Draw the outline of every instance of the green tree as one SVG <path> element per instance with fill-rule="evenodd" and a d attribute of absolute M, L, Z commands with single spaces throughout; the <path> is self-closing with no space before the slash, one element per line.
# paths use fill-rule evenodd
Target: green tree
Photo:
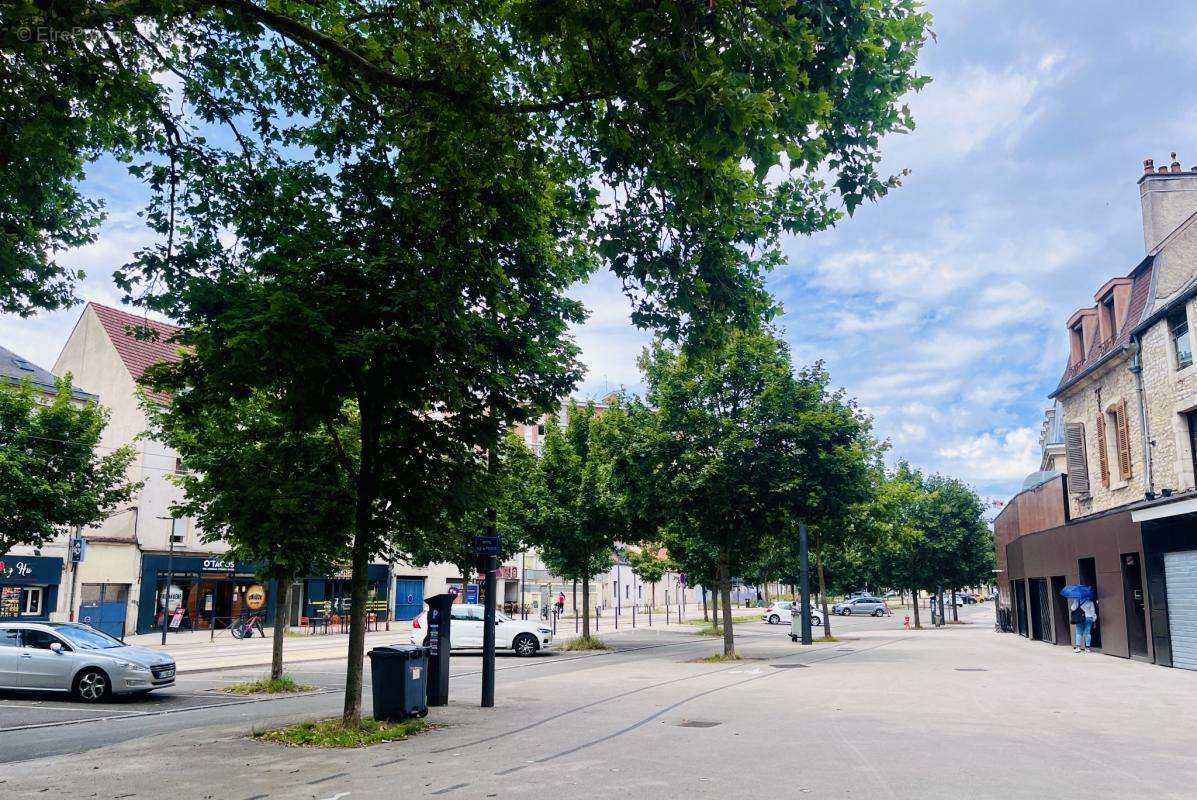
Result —
<path fill-rule="evenodd" d="M 310 431 L 289 429 L 271 405 L 276 400 L 261 393 L 226 404 L 208 402 L 195 391 L 178 396 L 169 405 L 143 402 L 156 437 L 179 453 L 188 470 L 171 478 L 185 490 L 185 500 L 177 506 L 178 515 L 196 517 L 206 542 L 227 542 L 230 557 L 260 565 L 262 576 L 276 582 L 271 678 L 283 677 L 283 644 L 289 621 L 292 583 L 305 574 L 325 574 L 345 558 L 347 533 L 351 528 L 353 492 L 338 461 L 333 437 L 323 430 Z"/>
<path fill-rule="evenodd" d="M 73 398 L 69 374 L 58 380 L 53 396 L 47 399 L 28 379 L 16 385 L 0 377 L 0 556 L 19 544 L 37 548 L 46 544 L 65 528 L 97 525 L 121 503 L 127 502 L 140 485 L 127 480 L 127 471 L 135 455 L 131 447 L 124 447 L 102 456 L 96 453 L 109 415 L 94 402 L 78 403 Z"/>
<path fill-rule="evenodd" d="M 670 559 L 659 554 L 665 549 L 660 543 L 648 542 L 637 548 L 628 548 L 626 554 L 629 562 L 634 573 L 641 582 L 650 584 L 650 598 L 651 606 L 655 608 L 655 592 L 656 584 L 664 578 L 665 573 L 671 569 Z"/>
<path fill-rule="evenodd" d="M 975 491 L 958 479 L 936 474 L 926 479 L 924 486 L 927 493 L 924 519 L 926 544 L 925 555 L 932 572 L 933 585 L 927 587 L 951 592 L 953 619 L 958 619 L 955 603 L 956 590 L 965 586 L 986 582 L 992 578 L 992 536 L 983 517 L 983 504 Z M 941 610 L 940 623 L 946 621 Z"/>
<path fill-rule="evenodd" d="M 153 198 L 146 217 L 159 236 L 119 277 L 127 292 L 186 326 L 181 341 L 191 352 L 163 388 L 205 385 L 236 399 L 258 389 L 285 397 L 285 424 L 297 430 L 355 431 L 338 449 L 355 490 L 353 538 L 354 604 L 364 602 L 368 559 L 430 525 L 431 501 L 478 469 L 509 424 L 535 417 L 572 389 L 579 375 L 567 330 L 583 310 L 563 293 L 602 261 L 624 280 L 637 324 L 657 326 L 671 336 L 705 343 L 728 320 L 750 327 L 771 310 L 762 274 L 779 260 L 779 236 L 825 228 L 847 207 L 883 195 L 894 182 L 877 174 L 879 136 L 911 127 L 901 96 L 923 84 L 913 66 L 930 21 L 910 0 L 887 0 L 816 10 L 774 0 L 749 11 L 719 3 L 662 9 L 637 2 L 548 6 L 523 0 L 469 7 L 440 2 L 372 8 L 334 0 L 265 7 L 251 3 L 118 5 L 86 0 L 71 7 L 0 6 L 4 70 L 26 71 L 67 96 L 81 84 L 128 91 L 87 91 L 100 107 L 92 117 L 122 132 L 111 145 L 148 184 Z M 359 724 L 364 626 L 353 616 L 343 721 Z M 70 42 L 23 40 L 11 32 L 31 19 L 50 28 L 80 31 Z M 74 157 L 83 145 L 48 143 Z"/>
<path fill-rule="evenodd" d="M 326 154 L 349 152 L 364 120 L 373 132 L 421 129 L 431 119 L 452 128 L 446 148 L 477 148 L 494 130 L 530 148 L 548 147 L 574 161 L 585 185 L 602 184 L 614 191 L 614 201 L 595 220 L 604 257 L 635 299 L 637 322 L 679 334 L 692 327 L 701 336 L 729 319 L 750 324 L 771 306 L 761 274 L 779 261 L 778 237 L 784 231 L 809 233 L 832 225 L 841 212 L 884 194 L 898 179 L 878 174 L 879 140 L 913 126 L 902 97 L 926 83 L 914 70 L 931 21 L 915 0 L 877 0 L 815 4 L 768 0 L 750 5 L 686 2 L 665 7 L 636 0 L 548 4 L 515 0 L 466 7 L 442 1 L 380 7 L 355 0 L 310 0 L 282 5 L 240 1 L 123 3 L 83 0 L 65 5 L 16 0 L 0 5 L 0 102 L 7 111 L 0 198 L 0 293 L 17 310 L 66 302 L 73 277 L 52 264 L 53 251 L 93 237 L 101 209 L 76 191 L 86 162 L 102 151 L 141 161 L 140 174 L 169 198 L 173 234 L 203 231 L 207 252 L 220 248 L 211 225 L 193 229 L 184 218 L 204 204 L 213 210 L 307 146 Z M 499 193 L 476 206 L 483 213 L 501 213 L 508 200 Z M 226 184 L 217 196 L 205 191 L 210 179 Z"/>
<path fill-rule="evenodd" d="M 640 462 L 639 471 L 656 478 L 642 482 L 653 489 L 656 506 L 670 509 L 675 519 L 662 530 L 667 547 L 682 567 L 721 594 L 725 656 L 735 655 L 730 602 L 731 580 L 760 564 L 766 547 L 777 543 L 783 531 L 794 535 L 796 519 L 831 521 L 843 506 L 859 500 L 870 444 L 868 419 L 839 395 L 828 391 L 828 374 L 818 365 L 794 375 L 787 346 L 770 335 L 729 332 L 723 346 L 708 354 L 694 354 L 657 345 L 641 359 L 648 389 L 646 401 L 653 417 L 652 446 Z"/>
<path fill-rule="evenodd" d="M 610 568 L 615 545 L 626 537 L 628 529 L 623 498 L 616 490 L 611 475 L 615 434 L 624 412 L 618 404 L 607 408 L 601 417 L 596 414 L 593 402 L 581 407 L 570 401 L 565 429 L 552 425 L 547 426 L 542 455 L 539 460 L 534 491 L 535 510 L 530 528 L 531 538 L 548 570 L 564 579 L 581 582 L 583 589 L 583 638 L 590 638 L 590 580 Z"/>

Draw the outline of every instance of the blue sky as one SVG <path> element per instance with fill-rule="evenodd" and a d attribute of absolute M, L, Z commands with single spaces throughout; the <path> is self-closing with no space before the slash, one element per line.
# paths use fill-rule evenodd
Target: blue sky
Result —
<path fill-rule="evenodd" d="M 1039 462 L 1038 433 L 1047 393 L 1054 387 L 1065 359 L 1064 321 L 1110 277 L 1128 272 L 1143 254 L 1137 182 L 1144 157 L 1164 161 L 1175 150 L 1186 169 L 1197 164 L 1197 3 L 1051 2 L 944 0 L 930 3 L 938 40 L 927 45 L 920 67 L 933 84 L 909 100 L 919 128 L 883 143 L 887 170 L 912 169 L 902 188 L 823 234 L 785 242 L 788 265 L 774 273 L 769 284 L 787 310 L 780 324 L 799 364 L 825 359 L 833 379 L 875 416 L 877 433 L 893 442 L 892 456 L 966 479 L 987 497 L 1007 497 Z M 648 337 L 629 326 L 627 305 L 613 280 L 602 274 L 575 291 L 593 311 L 590 321 L 574 331 L 589 370 L 578 396 L 598 396 L 607 388 L 640 385 L 634 361 Z M 149 238 L 137 214 L 145 200 L 142 188 L 114 165 L 103 163 L 89 173 L 88 190 L 108 200 L 109 218 L 98 241 L 63 258 L 89 272 L 80 296 L 112 305 L 120 300 L 110 274 Z M 48 368 L 79 314 L 78 308 L 25 320 L 0 315 L 0 342 Z"/>

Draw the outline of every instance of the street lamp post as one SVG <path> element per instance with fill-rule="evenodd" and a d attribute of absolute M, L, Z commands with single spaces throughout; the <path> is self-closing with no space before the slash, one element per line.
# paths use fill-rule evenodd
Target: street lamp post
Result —
<path fill-rule="evenodd" d="M 169 621 L 169 597 L 173 581 L 173 556 L 176 537 L 176 528 L 179 518 L 175 517 L 163 517 L 159 519 L 169 519 L 171 523 L 168 552 L 168 574 L 163 593 L 163 616 L 162 621 L 161 644 L 166 644 Z"/>
<path fill-rule="evenodd" d="M 527 620 L 526 601 L 526 558 L 527 552 L 525 548 L 521 555 L 520 595 L 521 619 Z"/>
<path fill-rule="evenodd" d="M 801 642 L 804 646 L 812 643 L 809 572 L 809 556 L 808 533 L 805 522 L 799 522 L 800 551 L 800 579 L 801 601 L 800 609 L 801 619 L 800 628 Z"/>

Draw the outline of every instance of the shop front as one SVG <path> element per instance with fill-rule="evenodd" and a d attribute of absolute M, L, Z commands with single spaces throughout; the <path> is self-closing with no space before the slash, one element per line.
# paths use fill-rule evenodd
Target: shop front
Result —
<path fill-rule="evenodd" d="M 174 556 L 172 579 L 169 555 L 143 555 L 141 588 L 137 624 L 138 633 L 160 630 L 163 623 L 163 596 L 166 596 L 166 623 L 171 630 L 205 630 L 227 628 L 233 621 L 251 613 L 264 614 L 263 624 L 269 627 L 273 622 L 276 592 L 274 582 L 261 581 L 253 563 L 228 561 L 214 556 Z"/>
<path fill-rule="evenodd" d="M 352 613 L 352 576 L 350 570 L 346 569 L 329 576 L 308 576 L 303 582 L 302 625 L 310 618 L 326 619 L 334 616 L 347 617 Z M 368 568 L 367 611 L 374 614 L 379 621 L 387 621 L 389 617 L 389 567 L 385 564 L 371 564 Z"/>
<path fill-rule="evenodd" d="M 57 609 L 59 587 L 63 570 L 62 558 L 8 555 L 0 557 L 0 620 L 45 621 L 49 619 L 49 615 Z"/>

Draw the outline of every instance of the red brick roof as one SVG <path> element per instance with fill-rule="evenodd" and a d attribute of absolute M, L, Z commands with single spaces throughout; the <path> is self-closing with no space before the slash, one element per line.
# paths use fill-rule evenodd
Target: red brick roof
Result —
<path fill-rule="evenodd" d="M 135 381 L 139 381 L 146 369 L 152 365 L 163 362 L 176 362 L 180 360 L 179 345 L 168 341 L 180 328 L 176 326 L 117 309 L 90 302 L 87 306 L 93 310 L 118 353 L 124 365 Z M 137 338 L 137 329 L 149 329 L 158 333 L 154 339 Z M 150 397 L 163 401 L 170 400 L 168 396 L 147 391 Z"/>

